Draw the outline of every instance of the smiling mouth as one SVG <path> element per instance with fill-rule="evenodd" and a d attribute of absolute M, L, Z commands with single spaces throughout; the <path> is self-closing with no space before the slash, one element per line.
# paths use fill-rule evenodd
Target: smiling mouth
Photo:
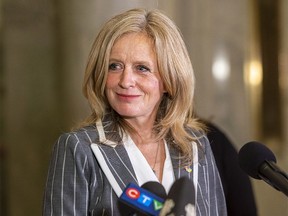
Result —
<path fill-rule="evenodd" d="M 123 97 L 139 97 L 139 95 L 133 95 L 121 94 L 117 94 L 118 96 Z"/>
<path fill-rule="evenodd" d="M 130 99 L 134 99 L 140 97 L 140 95 L 133 95 L 121 94 L 117 94 L 119 98 L 129 100 Z"/>

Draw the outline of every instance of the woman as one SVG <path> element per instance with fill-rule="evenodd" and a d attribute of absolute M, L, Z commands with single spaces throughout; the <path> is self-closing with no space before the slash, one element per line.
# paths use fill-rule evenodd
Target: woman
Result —
<path fill-rule="evenodd" d="M 168 192 L 174 181 L 184 176 L 190 177 L 196 187 L 196 209 L 197 215 L 226 215 L 226 207 L 223 191 L 218 173 L 208 140 L 204 134 L 203 126 L 193 116 L 194 73 L 184 42 L 175 24 L 167 17 L 157 10 L 149 11 L 142 9 L 134 9 L 118 15 L 109 20 L 103 27 L 96 39 L 91 50 L 84 78 L 83 90 L 92 110 L 91 114 L 84 123 L 83 127 L 76 131 L 62 135 L 58 140 L 54 148 L 49 170 L 44 202 L 44 215 L 120 215 L 117 203 L 118 197 L 129 182 L 141 185 L 149 181 L 160 181 Z"/>

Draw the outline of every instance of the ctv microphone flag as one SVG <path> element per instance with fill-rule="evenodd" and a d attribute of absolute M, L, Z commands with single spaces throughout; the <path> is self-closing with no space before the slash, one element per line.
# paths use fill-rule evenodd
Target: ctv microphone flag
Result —
<path fill-rule="evenodd" d="M 127 187 L 124 190 L 119 199 L 123 202 L 129 206 L 130 206 L 142 213 L 148 215 L 156 216 L 159 215 L 160 211 L 163 207 L 164 199 L 140 187 L 135 184 L 131 183 L 129 183 Z"/>

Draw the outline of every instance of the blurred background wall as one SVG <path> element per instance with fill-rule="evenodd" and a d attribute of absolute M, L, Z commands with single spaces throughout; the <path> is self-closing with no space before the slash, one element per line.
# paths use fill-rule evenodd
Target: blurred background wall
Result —
<path fill-rule="evenodd" d="M 202 1 L 190 0 L 87 0 L 83 1 L 69 0 L 0 0 L 0 160 L 0 216 L 34 216 L 41 214 L 43 191 L 52 147 L 55 141 L 62 132 L 67 131 L 76 123 L 86 116 L 89 110 L 81 92 L 81 83 L 87 57 L 92 43 L 103 22 L 115 14 L 134 7 L 159 8 L 174 20 L 181 30 L 188 48 L 197 78 L 196 107 L 198 115 L 213 122 L 225 131 L 238 149 L 248 141 L 258 140 L 269 146 L 275 153 L 280 167 L 287 171 L 288 165 L 288 0 L 224 0 L 220 1 L 206 0 Z M 277 215 L 288 215 L 288 202 L 285 196 L 261 181 L 253 180 L 253 184 L 260 216 Z"/>

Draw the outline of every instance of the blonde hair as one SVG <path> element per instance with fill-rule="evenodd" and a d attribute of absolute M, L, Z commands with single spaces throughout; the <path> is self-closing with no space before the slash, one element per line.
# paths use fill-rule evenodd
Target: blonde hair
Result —
<path fill-rule="evenodd" d="M 148 35 L 153 41 L 157 58 L 159 72 L 164 84 L 165 89 L 167 93 L 163 98 L 158 112 L 158 116 L 154 128 L 158 135 L 158 139 L 167 138 L 172 138 L 176 148 L 178 148 L 184 158 L 190 161 L 192 157 L 192 151 L 190 142 L 196 139 L 188 130 L 202 130 L 202 126 L 193 115 L 193 107 L 195 80 L 192 65 L 185 45 L 180 32 L 172 20 L 158 10 L 133 9 L 115 16 L 109 20 L 103 27 L 96 38 L 89 56 L 83 84 L 83 92 L 91 107 L 92 113 L 85 122 L 86 125 L 95 123 L 98 119 L 102 119 L 107 112 L 113 112 L 105 96 L 105 86 L 109 63 L 109 56 L 114 43 L 119 38 L 125 34 L 133 32 L 142 32 Z M 134 131 L 125 122 L 121 121 L 121 117 L 114 113 L 115 123 L 120 130 Z"/>

